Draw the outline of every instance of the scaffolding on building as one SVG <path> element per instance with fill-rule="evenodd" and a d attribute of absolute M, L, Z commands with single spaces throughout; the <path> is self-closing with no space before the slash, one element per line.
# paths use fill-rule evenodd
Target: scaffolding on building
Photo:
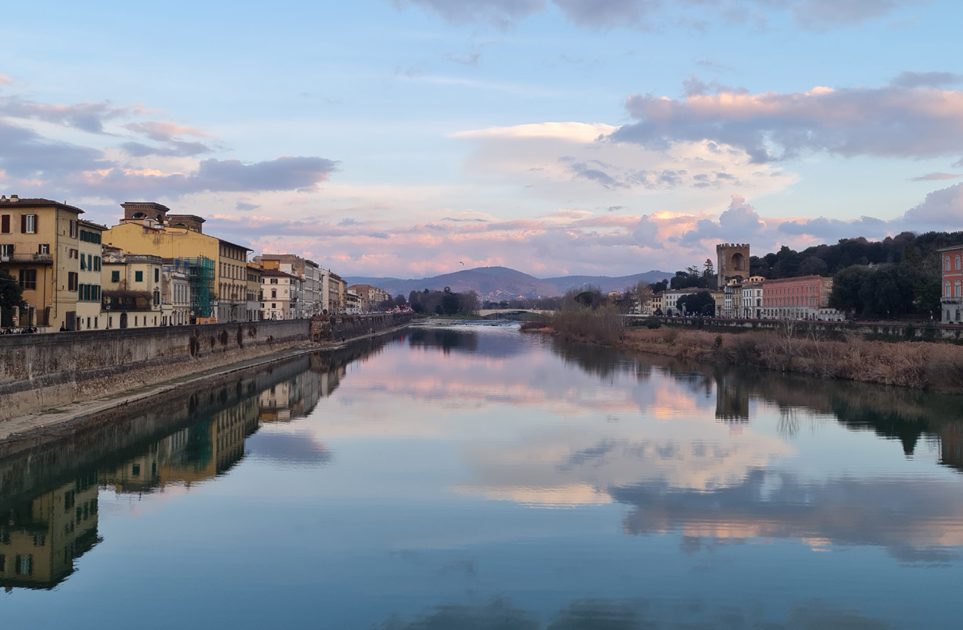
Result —
<path fill-rule="evenodd" d="M 185 263 L 191 292 L 191 306 L 192 316 L 196 318 L 210 318 L 213 314 L 213 306 L 215 285 L 214 270 L 214 260 L 204 257 L 177 259 L 178 263 Z"/>

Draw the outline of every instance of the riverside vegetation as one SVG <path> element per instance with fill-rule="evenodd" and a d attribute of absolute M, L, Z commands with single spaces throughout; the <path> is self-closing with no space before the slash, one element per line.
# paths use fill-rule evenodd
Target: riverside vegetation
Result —
<path fill-rule="evenodd" d="M 890 341 L 866 339 L 856 334 L 819 332 L 802 322 L 785 322 L 778 330 L 731 332 L 712 332 L 663 326 L 659 319 L 651 318 L 641 327 L 626 328 L 618 310 L 592 292 L 568 295 L 563 307 L 547 322 L 527 324 L 523 329 L 552 333 L 561 339 L 591 343 L 695 361 L 704 364 L 750 366 L 833 379 L 841 379 L 929 390 L 963 392 L 963 345 L 922 341 Z"/>

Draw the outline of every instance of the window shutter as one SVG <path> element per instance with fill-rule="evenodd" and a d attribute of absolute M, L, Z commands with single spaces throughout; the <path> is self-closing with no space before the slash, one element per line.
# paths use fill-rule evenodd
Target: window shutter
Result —
<path fill-rule="evenodd" d="M 0 218 L 0 232 L 5 233 L 10 233 L 10 215 L 2 215 Z"/>
<path fill-rule="evenodd" d="M 21 215 L 21 233 L 26 233 L 26 223 L 27 223 L 26 219 L 26 215 Z"/>

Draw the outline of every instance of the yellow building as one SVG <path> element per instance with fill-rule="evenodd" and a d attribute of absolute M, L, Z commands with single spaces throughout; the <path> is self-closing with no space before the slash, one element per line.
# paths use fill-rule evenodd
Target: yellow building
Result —
<path fill-rule="evenodd" d="M 248 248 L 202 233 L 203 218 L 192 215 L 171 215 L 167 207 L 154 202 L 127 202 L 122 205 L 125 214 L 120 224 L 112 227 L 104 233 L 104 243 L 132 253 L 158 256 L 164 259 L 195 259 L 204 258 L 214 261 L 213 278 L 213 301 L 210 305 L 211 312 L 194 312 L 196 318 L 214 317 L 217 321 L 243 321 L 247 319 L 247 258 Z M 196 294 L 196 287 L 191 290 Z"/>
<path fill-rule="evenodd" d="M 93 547 L 99 540 L 97 533 L 98 515 L 98 488 L 96 474 L 92 473 L 18 506 L 5 513 L 0 528 L 0 587 L 52 588 L 72 572 L 74 560 Z"/>
<path fill-rule="evenodd" d="M 16 314 L 18 321 L 9 323 L 20 327 L 35 326 L 48 330 L 74 330 L 76 326 L 79 277 L 79 251 L 80 247 L 78 217 L 84 211 L 76 207 L 45 199 L 22 199 L 14 195 L 0 197 L 0 267 L 18 281 L 23 291 L 23 298 L 28 306 L 23 312 Z"/>

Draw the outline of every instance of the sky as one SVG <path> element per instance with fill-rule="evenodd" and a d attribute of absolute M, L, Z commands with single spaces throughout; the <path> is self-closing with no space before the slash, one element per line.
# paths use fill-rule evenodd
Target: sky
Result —
<path fill-rule="evenodd" d="M 4 54 L 0 59 L 0 193 L 65 201 L 84 209 L 88 220 L 114 226 L 124 201 L 154 201 L 207 218 L 205 231 L 263 252 L 295 252 L 347 276 L 421 277 L 470 267 L 504 265 L 543 277 L 567 274 L 625 275 L 655 269 L 672 271 L 713 257 L 717 242 L 749 242 L 754 254 L 854 237 L 881 238 L 901 231 L 963 230 L 963 71 L 959 59 L 963 5 L 953 0 L 363 0 L 348 2 L 94 2 L 17 2 L 3 9 Z"/>

